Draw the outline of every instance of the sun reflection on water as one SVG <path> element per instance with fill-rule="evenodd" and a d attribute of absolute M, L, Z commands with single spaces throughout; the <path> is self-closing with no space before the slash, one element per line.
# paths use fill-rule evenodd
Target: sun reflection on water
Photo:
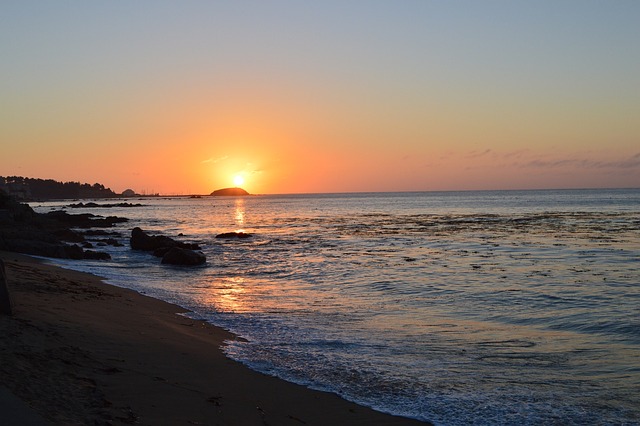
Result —
<path fill-rule="evenodd" d="M 246 311 L 246 307 L 244 302 L 245 284 L 243 277 L 229 277 L 223 281 L 216 291 L 210 292 L 205 299 L 205 303 L 215 306 L 219 310 L 223 312 L 232 312 L 237 313 Z"/>
<path fill-rule="evenodd" d="M 235 201 L 235 218 L 236 224 L 239 228 L 243 228 L 245 224 L 245 213 L 244 200 L 241 198 L 237 198 Z"/>

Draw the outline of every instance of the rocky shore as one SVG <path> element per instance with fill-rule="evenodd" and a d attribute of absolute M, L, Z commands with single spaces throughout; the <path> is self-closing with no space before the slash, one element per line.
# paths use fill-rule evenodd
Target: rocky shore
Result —
<path fill-rule="evenodd" d="M 113 227 L 117 223 L 125 222 L 129 219 L 112 216 L 104 217 L 91 214 L 69 214 L 64 211 L 54 211 L 44 214 L 36 213 L 28 204 L 20 203 L 3 192 L 0 192 L 0 250 L 47 257 L 69 259 L 110 259 L 109 253 L 93 250 L 94 246 L 85 237 L 89 235 L 111 235 L 104 229 Z M 111 237 L 99 241 L 99 245 L 107 244 L 116 245 L 120 244 L 116 239 Z"/>

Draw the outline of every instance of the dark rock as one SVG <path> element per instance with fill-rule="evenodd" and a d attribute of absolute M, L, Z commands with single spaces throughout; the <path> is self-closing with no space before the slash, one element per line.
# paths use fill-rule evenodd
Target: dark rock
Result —
<path fill-rule="evenodd" d="M 130 241 L 131 248 L 135 250 L 153 251 L 162 247 L 172 247 L 177 245 L 177 242 L 169 237 L 163 236 L 151 236 L 138 227 L 135 227 L 132 231 Z"/>
<path fill-rule="evenodd" d="M 52 231 L 52 234 L 61 240 L 69 242 L 84 242 L 85 240 L 83 235 L 68 228 L 63 228 Z"/>
<path fill-rule="evenodd" d="M 216 235 L 216 238 L 225 239 L 239 238 L 242 239 L 251 237 L 253 235 L 239 231 L 237 232 L 231 232 L 223 233 Z"/>
<path fill-rule="evenodd" d="M 80 243 L 84 242 L 84 236 L 70 229 L 74 220 L 72 215 L 68 215 L 64 212 L 56 212 L 52 214 L 36 214 L 28 205 L 19 203 L 0 191 L 0 209 L 6 214 L 0 215 L 0 247 L 4 250 L 39 256 L 57 258 L 85 259 L 85 254 L 82 247 L 66 245 L 63 241 Z M 80 221 L 93 220 L 92 218 L 82 217 Z M 105 254 L 89 256 L 104 258 Z"/>
<path fill-rule="evenodd" d="M 85 250 L 83 253 L 83 258 L 85 259 L 100 260 L 109 260 L 112 258 L 111 257 L 108 253 L 89 250 Z"/>
<path fill-rule="evenodd" d="M 46 213 L 44 216 L 48 218 L 65 224 L 72 227 L 83 228 L 103 227 L 101 228 L 111 227 L 118 223 L 128 222 L 128 218 L 122 218 L 111 216 L 105 218 L 87 213 L 83 214 L 71 215 L 64 211 L 59 210 Z"/>
<path fill-rule="evenodd" d="M 21 253 L 32 255 L 55 258 L 69 258 L 63 244 L 59 243 L 53 243 L 30 239 L 5 239 L 6 246 L 6 250 Z"/>
<path fill-rule="evenodd" d="M 132 230 L 130 241 L 131 248 L 135 250 L 154 251 L 158 249 L 175 247 L 194 250 L 200 250 L 200 247 L 196 244 L 186 243 L 180 242 L 166 236 L 151 236 L 138 227 L 137 227 Z"/>
<path fill-rule="evenodd" d="M 92 229 L 82 232 L 86 236 L 105 236 L 109 235 L 114 236 L 121 236 L 121 234 L 117 232 L 106 231 L 102 229 Z"/>
<path fill-rule="evenodd" d="M 72 259 L 77 260 L 84 259 L 84 250 L 80 247 L 76 245 L 69 245 L 64 247 L 64 250 L 66 254 L 66 257 Z"/>
<path fill-rule="evenodd" d="M 4 262 L 0 258 L 0 314 L 5 315 L 12 315 L 12 308 L 11 303 L 6 276 Z"/>
<path fill-rule="evenodd" d="M 96 203 L 92 202 L 85 203 L 79 202 L 81 203 L 71 204 L 66 207 L 75 208 L 112 208 L 116 207 L 120 208 L 135 207 L 140 207 L 144 205 L 140 204 L 136 204 L 124 202 L 123 203 L 101 204 Z"/>
<path fill-rule="evenodd" d="M 153 255 L 156 257 L 164 257 L 164 255 L 173 247 L 162 247 L 155 250 L 154 249 Z"/>
<path fill-rule="evenodd" d="M 115 247 L 123 247 L 124 245 L 117 240 L 113 238 L 107 238 L 109 239 L 100 240 L 101 243 Z"/>
<path fill-rule="evenodd" d="M 203 264 L 206 262 L 206 256 L 201 252 L 196 251 L 188 249 L 173 247 L 163 255 L 161 263 L 163 264 L 167 264 L 189 266 L 195 266 Z"/>

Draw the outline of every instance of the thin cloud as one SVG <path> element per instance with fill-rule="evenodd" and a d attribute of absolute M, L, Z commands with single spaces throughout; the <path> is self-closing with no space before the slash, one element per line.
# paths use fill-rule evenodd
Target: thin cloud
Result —
<path fill-rule="evenodd" d="M 467 158 L 479 158 L 488 155 L 492 153 L 492 151 L 491 149 L 487 149 L 485 150 L 480 152 L 476 151 L 473 151 L 469 153 L 466 157 Z"/>
<path fill-rule="evenodd" d="M 566 159 L 546 160 L 536 159 L 522 164 L 521 167 L 526 168 L 543 168 L 550 169 L 567 166 L 584 169 L 629 169 L 640 168 L 640 152 L 628 158 L 624 159 L 609 161 L 594 160 L 589 158 L 577 159 L 579 158 Z"/>
<path fill-rule="evenodd" d="M 212 157 L 208 159 L 202 161 L 201 163 L 205 164 L 206 163 L 212 163 L 214 164 L 225 160 L 229 158 L 229 156 L 222 156 L 224 157 L 214 158 Z"/>

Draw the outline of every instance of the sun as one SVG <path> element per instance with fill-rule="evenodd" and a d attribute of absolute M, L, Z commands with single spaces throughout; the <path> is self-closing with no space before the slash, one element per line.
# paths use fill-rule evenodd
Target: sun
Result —
<path fill-rule="evenodd" d="M 236 187 L 239 187 L 243 185 L 245 181 L 243 176 L 241 175 L 235 175 L 233 178 L 233 182 Z"/>

